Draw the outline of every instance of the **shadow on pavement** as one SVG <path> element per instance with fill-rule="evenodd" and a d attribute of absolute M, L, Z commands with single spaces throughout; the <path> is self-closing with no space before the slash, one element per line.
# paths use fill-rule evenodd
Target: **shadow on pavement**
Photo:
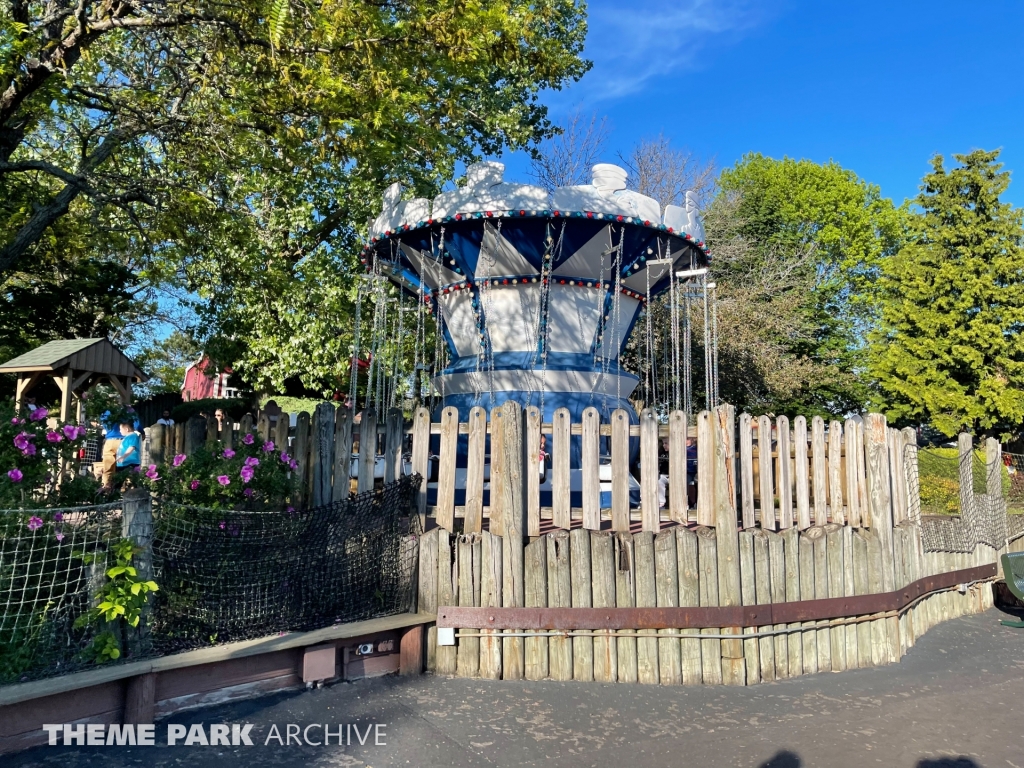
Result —
<path fill-rule="evenodd" d="M 972 759 L 961 756 L 952 758 L 922 759 L 917 764 L 916 768 L 982 768 L 979 764 Z"/>
<path fill-rule="evenodd" d="M 798 755 L 787 750 L 784 750 L 779 752 L 767 761 L 761 764 L 758 768 L 802 768 L 803 763 Z"/>

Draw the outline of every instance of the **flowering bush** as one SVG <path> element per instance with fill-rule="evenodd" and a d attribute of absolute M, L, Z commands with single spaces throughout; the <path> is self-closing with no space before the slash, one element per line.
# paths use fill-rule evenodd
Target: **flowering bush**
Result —
<path fill-rule="evenodd" d="M 68 423 L 52 430 L 47 426 L 48 413 L 45 408 L 30 408 L 19 413 L 15 412 L 12 401 L 8 400 L 0 403 L 0 508 L 31 508 L 71 502 L 83 494 L 91 495 L 95 490 L 91 481 L 69 476 L 58 486 L 57 480 L 62 470 L 83 446 L 87 433 L 87 428 Z"/>
<path fill-rule="evenodd" d="M 181 454 L 173 456 L 168 464 L 161 467 L 152 466 L 141 468 L 140 475 L 157 496 L 182 503 L 217 508 L 235 508 L 248 509 L 265 508 L 280 509 L 285 505 L 292 487 L 290 471 L 297 465 L 286 454 L 277 452 L 272 442 L 264 442 L 247 433 L 235 449 L 204 446 L 187 455 Z"/>

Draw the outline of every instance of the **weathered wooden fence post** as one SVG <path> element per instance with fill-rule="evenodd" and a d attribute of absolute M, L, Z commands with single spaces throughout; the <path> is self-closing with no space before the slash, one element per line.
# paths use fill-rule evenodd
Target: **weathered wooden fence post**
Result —
<path fill-rule="evenodd" d="M 165 450 L 166 436 L 172 434 L 170 430 L 161 424 L 156 424 L 149 428 L 149 435 L 150 441 L 149 454 L 151 463 L 159 465 L 163 464 L 165 460 Z"/>
<path fill-rule="evenodd" d="M 717 570 L 719 605 L 723 607 L 738 607 L 742 605 L 737 513 L 734 433 L 735 423 L 733 406 L 725 405 L 716 407 L 714 415 L 714 470 L 714 509 L 718 566 Z M 741 686 L 745 683 L 745 666 L 742 640 L 722 640 L 723 683 Z M 741 635 L 743 630 L 739 627 L 722 628 L 722 634 Z"/>
<path fill-rule="evenodd" d="M 312 505 L 316 507 L 331 502 L 331 485 L 335 424 L 335 407 L 329 403 L 321 402 L 316 407 L 314 413 L 311 446 L 311 465 Z"/>
<path fill-rule="evenodd" d="M 293 474 L 292 480 L 295 497 L 295 506 L 299 508 L 304 507 L 308 500 L 306 477 L 307 476 L 309 459 L 308 455 L 309 451 L 310 417 L 307 412 L 300 412 L 297 416 L 295 438 L 292 449 L 292 458 L 297 463 L 297 467 Z"/>
<path fill-rule="evenodd" d="M 497 493 L 501 498 L 503 537 L 502 550 L 503 577 L 502 590 L 502 604 L 506 607 L 523 607 L 525 603 L 524 564 L 524 537 L 526 530 L 526 513 L 525 504 L 527 489 L 525 472 L 528 459 L 526 442 L 524 438 L 523 411 L 518 403 L 507 401 L 498 412 L 502 422 L 502 439 L 496 451 L 492 448 L 492 494 Z M 523 638 L 506 636 L 503 640 L 503 679 L 523 679 L 525 663 Z"/>
<path fill-rule="evenodd" d="M 152 543 L 153 535 L 153 516 L 151 495 L 147 489 L 132 489 L 124 493 L 122 512 L 122 537 L 131 540 L 138 550 L 133 557 L 132 564 L 136 570 L 138 581 L 150 581 L 153 577 Z M 132 655 L 140 655 L 148 649 L 149 641 L 148 621 L 149 611 L 148 606 L 142 610 L 142 616 L 137 631 L 133 636 L 129 629 L 129 649 Z"/>

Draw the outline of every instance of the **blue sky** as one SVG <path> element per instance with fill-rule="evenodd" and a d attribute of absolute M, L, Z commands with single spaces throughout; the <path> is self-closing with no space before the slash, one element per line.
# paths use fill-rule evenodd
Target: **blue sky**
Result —
<path fill-rule="evenodd" d="M 586 54 L 595 65 L 579 84 L 545 96 L 555 121 L 576 107 L 607 117 L 611 133 L 607 160 L 642 138 L 665 134 L 675 146 L 727 167 L 747 152 L 837 162 L 876 185 L 897 203 L 914 196 L 932 155 L 966 152 L 974 148 L 1003 148 L 1002 160 L 1014 175 L 1006 200 L 1024 207 L 1024 3 L 1020 0 L 981 0 L 975 3 L 905 0 L 851 2 L 784 0 L 594 0 L 589 7 L 590 26 Z M 505 157 L 509 178 L 525 180 L 527 160 L 521 155 Z"/>

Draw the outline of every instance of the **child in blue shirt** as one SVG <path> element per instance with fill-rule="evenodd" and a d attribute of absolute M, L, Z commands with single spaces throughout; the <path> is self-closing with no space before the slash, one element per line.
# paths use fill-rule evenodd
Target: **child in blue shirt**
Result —
<path fill-rule="evenodd" d="M 141 465 L 141 444 L 138 433 L 134 431 L 134 425 L 129 422 L 121 422 L 120 427 L 121 441 L 116 453 L 117 468 L 123 468 Z"/>

